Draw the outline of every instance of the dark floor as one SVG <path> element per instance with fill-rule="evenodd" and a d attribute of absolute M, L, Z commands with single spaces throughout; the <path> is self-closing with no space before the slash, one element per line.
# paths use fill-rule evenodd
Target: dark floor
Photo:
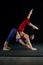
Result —
<path fill-rule="evenodd" d="M 0 57 L 0 65 L 43 65 L 43 57 Z"/>
<path fill-rule="evenodd" d="M 18 44 L 10 44 L 10 47 L 13 48 L 9 51 L 2 51 L 4 50 L 0 49 L 0 56 L 3 57 L 7 57 L 5 56 L 10 57 L 21 57 L 19 56 L 24 57 L 26 56 L 27 57 L 39 57 L 43 56 L 43 44 L 41 43 L 35 43 L 34 42 L 33 47 L 35 47 L 39 50 L 36 51 L 33 51 L 29 49 L 28 49 L 25 47 L 17 43 Z"/>

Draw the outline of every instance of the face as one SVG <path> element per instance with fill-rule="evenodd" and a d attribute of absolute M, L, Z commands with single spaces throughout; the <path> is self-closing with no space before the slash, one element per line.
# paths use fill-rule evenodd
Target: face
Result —
<path fill-rule="evenodd" d="M 34 39 L 35 35 L 31 35 L 30 38 L 32 41 Z"/>

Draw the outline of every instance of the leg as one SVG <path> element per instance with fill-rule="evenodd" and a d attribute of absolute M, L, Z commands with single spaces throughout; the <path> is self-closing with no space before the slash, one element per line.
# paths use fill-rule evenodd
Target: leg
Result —
<path fill-rule="evenodd" d="M 6 40 L 4 44 L 3 50 L 10 50 L 10 48 L 8 46 L 9 43 L 14 36 L 17 32 L 18 31 L 14 28 L 15 29 L 12 29 Z"/>

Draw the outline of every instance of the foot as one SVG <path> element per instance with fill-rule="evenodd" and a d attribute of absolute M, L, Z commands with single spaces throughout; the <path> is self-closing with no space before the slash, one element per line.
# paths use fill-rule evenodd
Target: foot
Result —
<path fill-rule="evenodd" d="M 26 44 L 26 47 L 32 50 L 35 50 L 36 52 L 37 48 L 33 48 L 33 46 L 31 49 L 30 45 Z"/>
<path fill-rule="evenodd" d="M 5 48 L 4 46 L 3 49 L 4 51 L 8 51 L 12 48 L 9 47 Z"/>
<path fill-rule="evenodd" d="M 31 48 L 31 50 L 35 50 L 36 52 L 37 48 Z"/>

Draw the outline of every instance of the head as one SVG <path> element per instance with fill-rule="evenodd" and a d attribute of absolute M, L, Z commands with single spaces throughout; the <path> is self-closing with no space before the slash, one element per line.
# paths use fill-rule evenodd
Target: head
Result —
<path fill-rule="evenodd" d="M 30 40 L 33 40 L 35 36 L 36 35 L 30 35 Z"/>

